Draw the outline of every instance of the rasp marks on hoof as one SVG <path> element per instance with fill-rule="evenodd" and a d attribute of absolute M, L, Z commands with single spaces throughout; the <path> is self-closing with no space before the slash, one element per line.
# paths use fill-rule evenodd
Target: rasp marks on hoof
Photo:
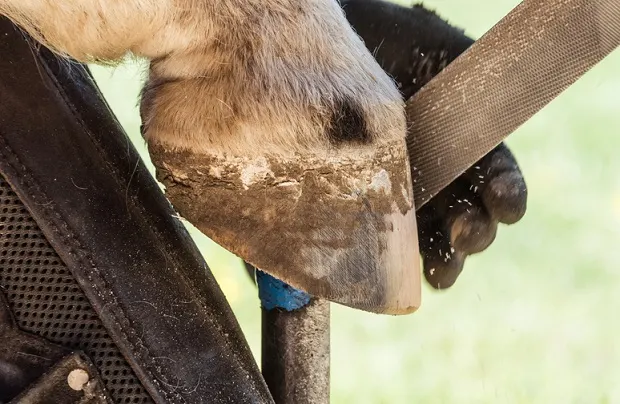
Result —
<path fill-rule="evenodd" d="M 419 255 L 416 224 L 406 146 L 404 141 L 384 145 L 340 147 L 337 152 L 293 157 L 261 157 L 255 158 L 225 157 L 168 150 L 162 146 L 150 145 L 150 151 L 156 166 L 158 179 L 167 186 L 166 193 L 179 213 L 214 241 L 251 264 L 284 281 L 315 296 L 367 311 L 390 314 L 405 314 L 416 310 L 420 303 Z"/>

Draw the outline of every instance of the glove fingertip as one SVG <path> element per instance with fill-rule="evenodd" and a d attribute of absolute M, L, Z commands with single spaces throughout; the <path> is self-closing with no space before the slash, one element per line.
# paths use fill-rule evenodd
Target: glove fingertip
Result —
<path fill-rule="evenodd" d="M 478 253 L 488 248 L 495 239 L 497 232 L 497 221 L 490 218 L 488 214 L 472 211 L 465 212 L 454 218 L 450 230 L 450 237 L 451 243 L 456 250 L 471 254 Z"/>
<path fill-rule="evenodd" d="M 447 289 L 453 286 L 463 269 L 466 255 L 462 253 L 456 252 L 450 255 L 449 258 L 428 260 L 424 261 L 424 274 L 425 278 L 431 287 L 438 290 Z"/>
<path fill-rule="evenodd" d="M 489 213 L 493 219 L 505 224 L 513 224 L 521 220 L 525 214 L 527 207 L 527 189 L 522 175 L 516 171 L 512 171 L 503 173 L 495 178 L 492 179 L 482 194 L 482 198 Z"/>

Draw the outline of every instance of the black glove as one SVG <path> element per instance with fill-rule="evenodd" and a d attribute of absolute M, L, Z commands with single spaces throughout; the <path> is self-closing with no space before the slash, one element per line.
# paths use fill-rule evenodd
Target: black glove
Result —
<path fill-rule="evenodd" d="M 527 191 L 522 174 L 514 157 L 508 148 L 502 143 L 437 195 L 417 212 L 420 248 L 423 259 L 425 277 L 433 288 L 441 289 L 451 287 L 462 270 L 466 256 L 485 250 L 495 239 L 498 223 L 512 224 L 521 219 L 526 211 Z M 409 98 L 449 63 L 468 48 L 475 41 L 465 35 L 463 31 L 451 26 L 434 13 L 420 6 L 406 7 L 378 0 L 342 0 L 341 4 L 348 20 L 380 64 L 396 81 L 405 99 Z"/>

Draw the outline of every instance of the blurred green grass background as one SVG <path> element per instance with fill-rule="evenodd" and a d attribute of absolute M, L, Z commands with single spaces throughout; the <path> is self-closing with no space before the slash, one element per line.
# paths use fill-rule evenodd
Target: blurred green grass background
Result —
<path fill-rule="evenodd" d="M 464 272 L 452 290 L 437 293 L 424 285 L 422 308 L 415 314 L 404 317 L 378 316 L 332 305 L 332 403 L 547 403 L 620 403 L 620 342 L 617 337 L 620 326 L 612 324 L 620 305 L 620 216 L 620 55 L 617 51 L 510 137 L 508 142 L 519 160 L 529 187 L 529 211 L 519 224 L 501 228 L 496 242 L 485 252 L 469 259 Z M 237 259 L 192 229 L 198 244 L 230 302 L 257 358 L 260 354 L 260 312 L 255 290 Z M 92 67 L 107 99 L 144 158 L 148 159 L 139 131 L 137 96 L 144 75 L 136 63 L 113 68 Z M 428 0 L 424 3 L 477 39 L 519 2 L 514 0 Z"/>

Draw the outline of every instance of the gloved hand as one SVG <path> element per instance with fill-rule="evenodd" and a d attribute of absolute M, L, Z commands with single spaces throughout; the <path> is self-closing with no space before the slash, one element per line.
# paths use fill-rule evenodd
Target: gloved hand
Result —
<path fill-rule="evenodd" d="M 509 149 L 502 143 L 432 199 L 417 212 L 420 249 L 423 259 L 425 276 L 430 285 L 438 289 L 448 288 L 453 285 L 462 270 L 467 256 L 485 250 L 495 239 L 498 223 L 513 224 L 522 218 L 526 210 L 527 192 L 524 180 L 516 161 Z"/>
<path fill-rule="evenodd" d="M 420 248 L 423 261 L 425 277 L 432 287 L 442 289 L 452 286 L 461 272 L 467 256 L 484 250 L 494 241 L 499 223 L 511 224 L 520 220 L 526 211 L 527 189 L 522 174 L 514 157 L 508 148 L 502 143 L 437 195 L 417 212 Z M 396 81 L 404 97 L 408 99 L 472 44 L 474 40 L 466 36 L 463 31 L 453 27 L 433 12 L 420 6 L 406 7 L 378 0 L 342 0 L 341 4 L 350 23 L 380 64 Z"/>

